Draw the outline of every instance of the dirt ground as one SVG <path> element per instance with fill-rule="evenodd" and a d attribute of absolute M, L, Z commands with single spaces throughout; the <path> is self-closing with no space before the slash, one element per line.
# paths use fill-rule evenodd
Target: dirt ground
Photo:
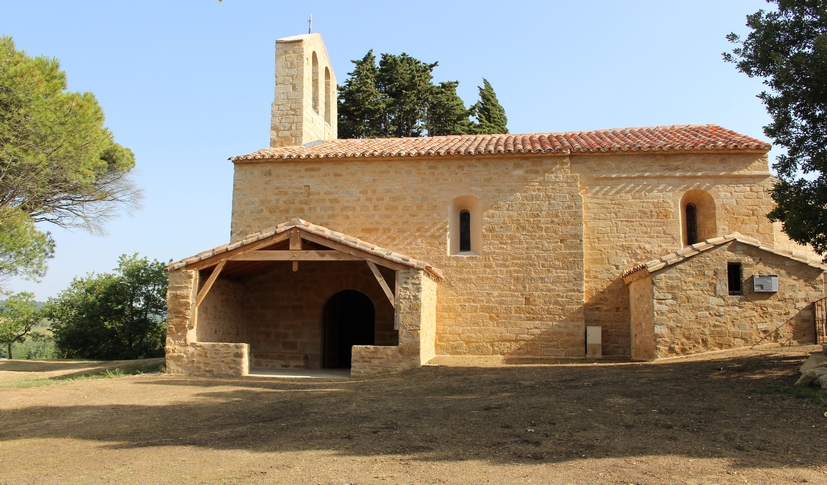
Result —
<path fill-rule="evenodd" d="M 252 377 L 239 379 L 193 378 L 151 374 L 101 379 L 65 380 L 47 386 L 0 388 L 0 483 L 128 483 L 445 484 L 505 483 L 600 484 L 827 483 L 827 451 L 824 446 L 827 429 L 827 395 L 822 391 L 793 388 L 799 366 L 816 346 L 729 352 L 656 363 L 617 363 L 458 368 L 426 367 L 394 376 L 361 380 L 317 380 Z M 62 363 L 46 362 L 24 366 L 14 361 L 0 361 L 0 383 L 34 379 Z"/>

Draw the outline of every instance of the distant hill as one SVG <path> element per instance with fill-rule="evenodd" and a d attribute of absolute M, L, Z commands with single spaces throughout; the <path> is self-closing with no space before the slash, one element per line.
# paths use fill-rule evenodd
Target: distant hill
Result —
<path fill-rule="evenodd" d="M 35 301 L 35 303 L 37 307 L 38 310 L 42 309 L 46 304 L 46 302 Z M 2 307 L 5 303 L 6 300 L 0 300 L 0 307 Z"/>

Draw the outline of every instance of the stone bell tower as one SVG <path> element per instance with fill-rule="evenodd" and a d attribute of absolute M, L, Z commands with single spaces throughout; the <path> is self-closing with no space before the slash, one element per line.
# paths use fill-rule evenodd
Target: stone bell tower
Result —
<path fill-rule="evenodd" d="M 321 35 L 317 33 L 281 38 L 276 41 L 276 61 L 275 74 L 276 78 L 275 97 L 272 106 L 270 141 L 270 147 L 297 146 L 320 140 L 337 139 L 337 83 Z"/>

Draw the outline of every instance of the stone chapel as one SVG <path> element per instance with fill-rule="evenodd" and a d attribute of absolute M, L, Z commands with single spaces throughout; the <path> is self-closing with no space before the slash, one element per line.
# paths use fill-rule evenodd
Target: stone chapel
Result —
<path fill-rule="evenodd" d="M 484 356 L 503 362 L 544 362 L 565 359 L 608 358 L 645 360 L 770 343 L 809 343 L 815 340 L 813 301 L 824 297 L 824 266 L 809 249 L 792 244 L 766 217 L 772 206 L 767 143 L 714 125 L 663 126 L 560 133 L 469 135 L 387 139 L 337 139 L 337 81 L 319 33 L 279 39 L 276 43 L 276 79 L 269 147 L 230 159 L 234 165 L 231 242 L 169 265 L 167 372 L 197 375 L 247 375 L 251 369 L 295 369 L 350 368 L 353 376 L 400 371 L 446 356 Z"/>

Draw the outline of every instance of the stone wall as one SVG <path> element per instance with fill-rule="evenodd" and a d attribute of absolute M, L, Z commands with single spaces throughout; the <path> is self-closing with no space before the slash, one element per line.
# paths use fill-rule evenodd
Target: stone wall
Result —
<path fill-rule="evenodd" d="M 374 346 L 356 345 L 352 347 L 351 368 L 351 377 L 358 378 L 376 375 L 396 373 L 406 370 L 414 368 L 420 365 L 419 357 L 411 355 L 403 355 L 400 351 L 400 347 L 396 346 Z"/>
<path fill-rule="evenodd" d="M 167 295 L 168 315 L 166 344 L 165 348 L 166 372 L 170 374 L 182 374 L 200 376 L 230 377 L 247 375 L 249 366 L 249 346 L 244 343 L 228 343 L 198 342 L 199 331 L 195 323 L 195 302 L 198 286 L 198 276 L 196 271 L 176 270 L 169 272 L 169 283 Z M 228 288 L 228 286 L 216 284 L 218 288 Z"/>
<path fill-rule="evenodd" d="M 166 346 L 166 373 L 171 374 L 183 374 L 195 376 L 224 377 L 235 377 L 248 375 L 249 365 L 249 345 L 242 343 L 211 343 L 193 342 L 185 346 Z"/>
<path fill-rule="evenodd" d="M 196 337 L 198 342 L 232 342 L 239 343 L 248 342 L 247 333 L 247 307 L 245 303 L 246 290 L 243 284 L 237 281 L 218 277 L 206 297 L 197 310 L 197 316 Z M 201 280 L 206 280 L 207 276 L 201 276 Z"/>
<path fill-rule="evenodd" d="M 824 284 L 821 270 L 797 261 L 762 250 L 750 245 L 735 241 L 702 253 L 676 265 L 669 266 L 640 281 L 650 281 L 653 298 L 652 334 L 655 357 L 664 357 L 771 343 L 813 343 L 813 312 L 811 302 L 824 297 Z M 779 285 L 778 293 L 759 293 L 753 292 L 753 274 L 777 274 Z M 741 263 L 743 295 L 729 295 L 727 277 L 727 263 Z"/>
<path fill-rule="evenodd" d="M 584 203 L 585 237 L 585 319 L 587 325 L 598 325 L 602 327 L 604 355 L 629 355 L 631 350 L 630 308 L 629 293 L 620 276 L 621 272 L 639 263 L 656 258 L 682 247 L 681 198 L 689 191 L 701 190 L 709 194 L 714 202 L 718 236 L 736 231 L 768 243 L 773 243 L 773 228 L 764 215 L 773 207 L 767 190 L 772 185 L 765 154 L 677 154 L 648 154 L 572 156 L 572 172 L 578 174 Z M 699 208 L 699 217 L 705 212 Z"/>
<path fill-rule="evenodd" d="M 422 308 L 420 322 L 420 363 L 425 364 L 434 358 L 436 354 L 436 348 L 437 296 L 438 284 L 426 274 L 422 273 L 420 300 Z"/>
<path fill-rule="evenodd" d="M 321 368 L 322 321 L 325 303 L 335 294 L 344 290 L 354 290 L 362 292 L 372 301 L 375 311 L 375 345 L 397 345 L 398 334 L 394 327 L 394 310 L 366 263 L 359 262 L 299 262 L 298 272 L 293 272 L 291 264 L 283 264 L 264 274 L 243 281 L 244 295 L 243 304 L 246 308 L 247 320 L 246 329 L 254 364 L 259 363 L 269 368 L 295 367 L 294 363 L 306 361 L 309 368 Z M 393 271 L 379 267 L 383 275 L 393 291 L 394 285 Z M 273 360 L 272 355 L 280 355 L 276 362 L 265 363 L 263 354 L 267 354 L 266 359 Z"/>
<path fill-rule="evenodd" d="M 404 270 L 397 273 L 397 290 L 395 295 L 397 322 L 399 329 L 399 344 L 395 346 L 352 346 L 351 376 L 355 377 L 400 372 L 426 363 L 435 357 L 437 283 L 421 270 Z"/>
<path fill-rule="evenodd" d="M 653 360 L 656 356 L 654 342 L 654 297 L 651 278 L 645 277 L 632 281 L 628 286 L 630 303 L 631 325 L 631 356 L 633 360 Z"/>
<path fill-rule="evenodd" d="M 570 173 L 568 157 L 521 157 L 479 158 L 346 160 L 235 161 L 232 236 L 233 241 L 296 216 L 428 262 L 444 271 L 446 278 L 439 284 L 436 314 L 436 354 L 514 355 L 584 357 L 583 290 L 584 286 L 583 207 L 577 176 Z M 479 255 L 448 255 L 448 213 L 452 200 L 465 196 L 476 197 L 483 212 L 483 244 Z"/>
<path fill-rule="evenodd" d="M 436 324 L 435 320 L 436 306 L 436 283 L 427 276 L 424 272 L 415 270 L 398 271 L 397 278 L 396 309 L 399 331 L 399 351 L 401 355 L 414 357 L 417 363 L 425 363 L 433 358 L 435 353 Z"/>
<path fill-rule="evenodd" d="M 458 355 L 553 356 L 582 357 L 584 324 L 602 326 L 604 355 L 630 355 L 631 345 L 629 294 L 619 275 L 624 269 L 682 247 L 680 199 L 689 191 L 705 191 L 714 203 L 718 234 L 738 231 L 771 244 L 774 230 L 765 215 L 773 205 L 766 191 L 771 183 L 765 154 L 748 154 L 649 154 L 584 156 L 562 157 L 504 157 L 498 160 L 457 158 L 416 160 L 236 162 L 233 217 L 233 240 L 296 216 L 430 262 L 445 272 L 445 281 L 440 284 L 437 311 L 437 353 Z M 454 199 L 467 196 L 478 198 L 482 212 L 483 238 L 480 255 L 448 255 L 448 209 Z"/>
<path fill-rule="evenodd" d="M 197 289 L 197 273 L 193 271 L 181 270 L 169 271 L 167 298 L 167 307 L 168 311 L 166 344 L 167 348 L 171 346 L 186 346 L 191 341 L 196 341 L 193 323 L 194 305 Z"/>

